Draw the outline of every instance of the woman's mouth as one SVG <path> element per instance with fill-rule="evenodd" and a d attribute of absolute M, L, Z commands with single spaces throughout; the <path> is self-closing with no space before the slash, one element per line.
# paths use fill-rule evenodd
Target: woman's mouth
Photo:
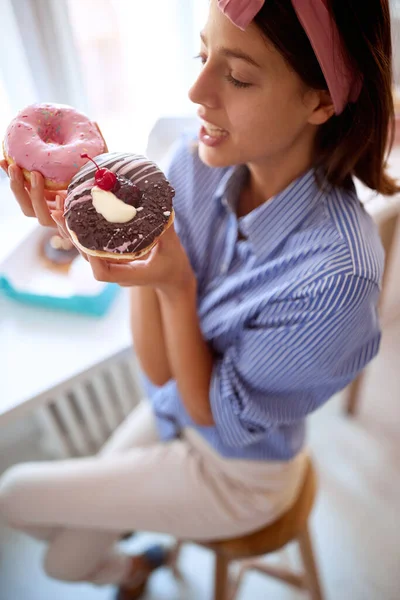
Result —
<path fill-rule="evenodd" d="M 204 120 L 200 132 L 200 141 L 206 145 L 210 147 L 214 147 L 220 144 L 228 137 L 229 133 L 225 130 L 205 121 Z"/>

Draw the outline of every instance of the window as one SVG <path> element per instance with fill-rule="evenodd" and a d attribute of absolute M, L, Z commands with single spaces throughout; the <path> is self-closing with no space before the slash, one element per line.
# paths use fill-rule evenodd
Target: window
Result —
<path fill-rule="evenodd" d="M 5 84 L 0 77 L 0 131 L 4 132 L 13 116 L 13 113 L 9 98 L 6 93 Z"/>
<path fill-rule="evenodd" d="M 203 4 L 207 9 L 207 2 L 183 0 L 67 0 L 68 11 L 85 90 L 92 115 L 96 118 L 111 149 L 130 150 L 138 152 L 144 151 L 148 134 L 155 121 L 164 114 L 176 115 L 194 113 L 194 109 L 187 97 L 187 92 L 195 75 L 195 65 L 192 59 L 196 51 L 196 36 L 200 27 L 196 21 L 202 12 L 198 7 Z M 193 11 L 193 3 L 198 8 Z"/>
<path fill-rule="evenodd" d="M 76 106 L 97 120 L 111 149 L 144 152 L 148 134 L 157 118 L 164 115 L 189 116 L 194 114 L 195 108 L 187 98 L 187 92 L 198 71 L 199 65 L 192 57 L 199 51 L 199 32 L 204 23 L 208 9 L 208 0 L 39 0 L 1 0 L 0 71 L 0 127 L 2 133 L 11 115 L 31 101 L 50 101 L 66 103 Z M 400 88 L 400 0 L 391 0 L 393 20 L 394 66 L 396 84 Z"/>
<path fill-rule="evenodd" d="M 1 140 L 8 125 L 18 108 L 37 99 L 35 92 L 32 78 L 26 58 L 16 16 L 10 0 L 2 0 L 1 7 L 0 34 L 0 136 Z M 9 203 L 3 203 L 0 212 L 1 217 L 8 212 Z M 0 180 L 5 179 L 5 173 L 0 169 Z"/>
<path fill-rule="evenodd" d="M 25 105 L 38 101 L 48 101 L 72 104 L 97 120 L 111 149 L 144 152 L 148 135 L 155 121 L 162 115 L 191 116 L 196 110 L 187 97 L 187 92 L 196 75 L 198 64 L 192 57 L 198 52 L 198 35 L 208 9 L 208 0 L 40 0 L 1 0 L 0 71 L 0 137 L 15 113 Z"/>

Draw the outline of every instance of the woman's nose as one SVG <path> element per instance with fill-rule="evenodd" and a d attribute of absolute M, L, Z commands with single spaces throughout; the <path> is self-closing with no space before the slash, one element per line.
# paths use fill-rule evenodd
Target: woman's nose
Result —
<path fill-rule="evenodd" d="M 218 98 L 215 86 L 215 82 L 213 79 L 212 74 L 208 71 L 206 66 L 205 66 L 190 89 L 188 94 L 190 99 L 193 103 L 203 105 L 209 108 L 217 108 L 218 104 Z"/>

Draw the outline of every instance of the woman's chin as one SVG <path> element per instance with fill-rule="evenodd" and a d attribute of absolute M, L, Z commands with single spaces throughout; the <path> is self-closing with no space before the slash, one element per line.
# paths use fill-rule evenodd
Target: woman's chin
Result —
<path fill-rule="evenodd" d="M 213 148 L 205 146 L 202 142 L 199 142 L 199 157 L 203 163 L 209 167 L 216 168 L 224 168 L 232 166 L 234 162 L 227 151 L 221 146 Z"/>

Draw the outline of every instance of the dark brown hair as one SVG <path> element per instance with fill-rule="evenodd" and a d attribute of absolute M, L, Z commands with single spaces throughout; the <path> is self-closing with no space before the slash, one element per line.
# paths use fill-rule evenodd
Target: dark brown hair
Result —
<path fill-rule="evenodd" d="M 329 9 L 335 20 L 350 60 L 356 69 L 363 77 L 363 87 L 358 101 L 347 106 L 341 115 L 333 116 L 328 122 L 320 127 L 316 138 L 315 163 L 324 169 L 329 182 L 336 186 L 349 187 L 353 175 L 360 179 L 364 184 L 382 194 L 391 195 L 399 191 L 397 184 L 386 172 L 386 159 L 393 143 L 394 129 L 394 111 L 392 89 L 392 51 L 389 4 L 387 0 L 370 0 L 361 2 L 357 0 L 329 0 Z M 290 0 L 267 0 L 254 20 L 264 35 L 277 48 L 289 65 L 311 89 L 328 90 L 325 79 L 308 38 L 299 21 Z"/>

